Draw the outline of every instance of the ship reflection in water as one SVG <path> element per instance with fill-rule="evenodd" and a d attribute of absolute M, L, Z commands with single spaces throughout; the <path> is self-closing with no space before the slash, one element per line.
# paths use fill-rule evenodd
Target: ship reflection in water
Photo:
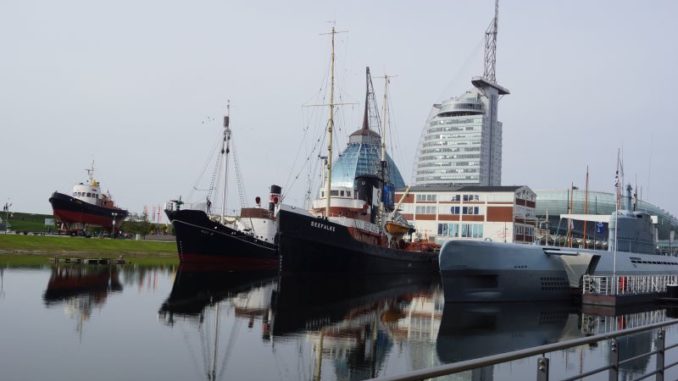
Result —
<path fill-rule="evenodd" d="M 43 299 L 47 308 L 63 304 L 66 313 L 71 317 L 77 320 L 77 327 L 78 333 L 82 331 L 84 321 L 88 320 L 91 316 L 93 308 L 103 306 L 111 292 L 122 292 L 123 287 L 119 279 L 118 268 L 113 266 L 54 265 L 51 269 L 51 275 L 43 295 Z"/>
<path fill-rule="evenodd" d="M 186 354 L 202 353 L 203 359 L 199 372 L 209 379 L 252 379 L 251 369 L 245 368 L 241 359 L 256 358 L 260 374 L 253 378 L 271 379 L 358 380 L 401 373 L 406 371 L 472 359 L 666 320 L 668 314 L 662 309 L 637 310 L 614 314 L 603 311 L 583 311 L 566 303 L 513 303 L 445 304 L 439 282 L 426 276 L 284 276 L 268 272 L 230 272 L 181 266 L 176 274 L 170 294 L 159 310 L 163 322 L 173 329 L 180 327 L 193 327 L 195 341 L 187 341 Z M 572 376 L 607 364 L 608 342 L 602 342 L 596 346 L 583 346 L 550 355 L 553 374 Z M 484 380 L 534 379 L 536 358 L 510 363 L 462 373 L 453 379 Z M 621 359 L 630 358 L 652 349 L 653 334 L 647 333 L 619 341 Z M 622 365 L 619 370 L 624 377 L 635 377 L 647 371 L 649 359 L 641 359 Z"/>

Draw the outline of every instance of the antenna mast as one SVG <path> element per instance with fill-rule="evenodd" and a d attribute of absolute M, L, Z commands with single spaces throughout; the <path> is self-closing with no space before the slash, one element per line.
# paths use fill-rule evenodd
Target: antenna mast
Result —
<path fill-rule="evenodd" d="M 495 0 L 495 17 L 486 30 L 485 35 L 484 65 L 484 72 L 483 77 L 491 83 L 496 83 L 496 50 L 497 44 L 498 22 L 498 0 Z"/>

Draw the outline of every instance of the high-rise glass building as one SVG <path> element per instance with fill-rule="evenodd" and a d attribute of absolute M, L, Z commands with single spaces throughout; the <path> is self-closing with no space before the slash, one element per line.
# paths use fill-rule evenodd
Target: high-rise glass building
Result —
<path fill-rule="evenodd" d="M 459 96 L 434 105 L 420 138 L 414 172 L 414 183 L 418 185 L 448 183 L 470 185 L 493 186 L 501 185 L 502 146 L 502 123 L 497 120 L 497 105 L 500 95 L 509 94 L 508 90 L 483 78 L 473 78 L 474 88 Z"/>

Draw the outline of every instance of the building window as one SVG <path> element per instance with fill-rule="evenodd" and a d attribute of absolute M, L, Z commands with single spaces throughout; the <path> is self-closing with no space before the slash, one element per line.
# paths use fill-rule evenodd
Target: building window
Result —
<path fill-rule="evenodd" d="M 465 205 L 462 209 L 462 214 L 467 215 L 476 215 L 480 214 L 480 208 L 478 207 L 467 207 Z"/>
<path fill-rule="evenodd" d="M 417 194 L 416 197 L 416 201 L 419 202 L 435 202 L 436 200 L 436 195 L 434 194 Z"/>
<path fill-rule="evenodd" d="M 482 238 L 483 236 L 483 225 L 481 224 L 462 224 L 461 227 L 461 237 L 468 238 Z"/>
<path fill-rule="evenodd" d="M 451 223 L 439 223 L 438 226 L 438 235 L 442 237 L 458 237 L 459 235 L 459 224 Z"/>
<path fill-rule="evenodd" d="M 459 202 L 461 199 L 461 195 L 457 194 L 458 195 L 454 195 L 451 199 L 451 201 L 455 202 Z"/>
<path fill-rule="evenodd" d="M 479 201 L 479 195 L 475 194 L 464 194 L 463 197 L 463 201 Z"/>
<path fill-rule="evenodd" d="M 415 211 L 416 214 L 436 214 L 436 207 L 434 206 L 417 205 Z"/>
<path fill-rule="evenodd" d="M 450 213 L 454 215 L 459 215 L 460 213 L 460 207 L 458 206 L 454 206 L 450 208 Z"/>

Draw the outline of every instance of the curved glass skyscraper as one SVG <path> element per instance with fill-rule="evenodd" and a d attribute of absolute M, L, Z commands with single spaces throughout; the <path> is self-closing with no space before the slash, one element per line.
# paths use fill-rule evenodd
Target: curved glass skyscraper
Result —
<path fill-rule="evenodd" d="M 434 105 L 420 138 L 414 172 L 414 180 L 417 185 L 447 183 L 490 186 L 501 185 L 502 143 L 502 123 L 497 120 L 497 103 L 500 95 L 509 94 L 507 90 L 482 78 L 475 78 L 472 82 L 475 87 L 462 95 Z"/>

